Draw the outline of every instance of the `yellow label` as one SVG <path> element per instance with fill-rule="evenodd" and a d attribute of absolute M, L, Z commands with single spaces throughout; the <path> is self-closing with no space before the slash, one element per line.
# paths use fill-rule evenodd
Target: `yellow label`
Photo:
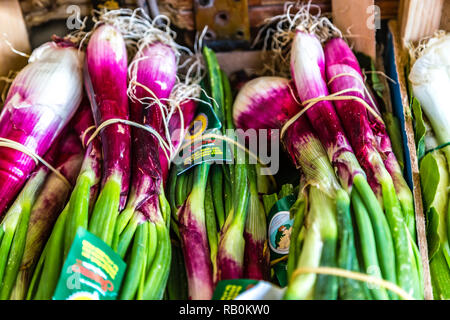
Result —
<path fill-rule="evenodd" d="M 90 260 L 95 263 L 106 271 L 113 280 L 115 277 L 119 268 L 102 250 L 96 247 L 86 240 L 82 240 L 82 256 Z"/>

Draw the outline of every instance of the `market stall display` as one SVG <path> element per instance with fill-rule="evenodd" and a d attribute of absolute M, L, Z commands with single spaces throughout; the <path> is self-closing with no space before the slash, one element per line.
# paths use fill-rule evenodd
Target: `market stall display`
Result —
<path fill-rule="evenodd" d="M 227 18 L 225 1 L 208 9 L 224 21 L 204 27 L 206 3 L 193 3 L 197 34 L 186 21 L 156 14 L 170 2 L 143 1 L 77 2 L 87 15 L 79 27 L 34 49 L 24 69 L 8 75 L 10 84 L 0 116 L 1 187 L 0 216 L 0 300 L 92 299 L 96 300 L 233 299 L 241 297 L 299 300 L 357 300 L 448 299 L 448 236 L 448 143 L 445 105 L 448 82 L 448 31 L 436 32 L 444 2 L 436 0 L 420 28 L 412 33 L 409 19 L 425 8 L 412 0 L 398 3 L 399 24 L 394 20 L 378 25 L 360 23 L 354 12 L 377 15 L 371 0 L 352 7 L 352 19 L 345 20 L 344 2 L 314 1 L 287 3 L 257 25 L 251 17 L 257 3 L 244 1 L 234 6 L 248 7 L 247 27 Z M 34 5 L 49 13 L 73 3 L 21 2 L 27 24 L 34 27 L 53 17 L 33 16 Z M 351 26 L 356 24 L 362 34 L 352 34 Z M 380 1 L 381 9 L 389 1 Z"/>

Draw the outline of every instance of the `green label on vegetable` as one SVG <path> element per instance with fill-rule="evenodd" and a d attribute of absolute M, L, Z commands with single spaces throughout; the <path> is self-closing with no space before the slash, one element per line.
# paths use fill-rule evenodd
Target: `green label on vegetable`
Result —
<path fill-rule="evenodd" d="M 75 238 L 63 267 L 56 289 L 53 300 L 115 300 L 119 290 L 126 267 L 125 262 L 106 243 L 83 228 L 79 226 Z"/>
<path fill-rule="evenodd" d="M 220 163 L 232 161 L 232 155 L 227 143 L 222 138 L 221 130 L 222 125 L 219 119 L 211 107 L 211 106 L 205 103 L 200 103 L 197 112 L 196 116 L 189 127 L 182 146 L 178 155 L 173 161 L 175 163 L 178 175 L 188 170 L 196 165 L 206 162 L 213 162 Z"/>
<path fill-rule="evenodd" d="M 255 286 L 260 280 L 248 279 L 233 279 L 231 280 L 225 280 L 219 281 L 213 294 L 212 300 L 231 300 L 235 299 L 238 295 L 247 290 Z"/>
<path fill-rule="evenodd" d="M 294 195 L 289 195 L 276 202 L 270 211 L 268 217 L 269 224 L 268 225 L 268 242 L 270 250 L 270 257 L 271 261 L 280 259 L 280 261 L 273 266 L 274 271 L 277 277 L 280 286 L 284 287 L 287 283 L 287 266 L 286 259 L 283 259 L 289 254 L 290 236 L 294 220 L 295 219 L 290 219 L 290 213 L 289 211 L 291 207 L 295 202 L 296 198 Z"/>
<path fill-rule="evenodd" d="M 268 239 L 269 246 L 271 253 L 271 260 L 278 259 L 288 254 L 289 253 L 290 235 L 291 230 L 294 220 L 290 218 L 290 214 L 289 210 L 296 200 L 294 195 L 289 195 L 277 201 L 270 211 L 269 214 Z"/>

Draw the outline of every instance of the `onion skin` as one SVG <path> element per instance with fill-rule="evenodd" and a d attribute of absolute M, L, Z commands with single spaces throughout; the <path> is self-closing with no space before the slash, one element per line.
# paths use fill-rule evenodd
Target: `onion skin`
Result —
<path fill-rule="evenodd" d="M 83 55 L 75 49 L 70 47 L 62 48 L 53 42 L 49 42 L 34 50 L 29 60 L 29 64 L 17 75 L 12 84 L 0 116 L 0 137 L 9 139 L 22 144 L 40 156 L 44 155 L 74 114 L 82 98 L 82 63 Z M 36 165 L 34 161 L 27 155 L 14 149 L 3 147 L 0 151 L 0 192 L 2 196 L 0 200 L 0 216 L 4 213 L 6 208 L 15 197 Z"/>
<path fill-rule="evenodd" d="M 184 100 L 180 105 L 180 107 L 183 117 L 184 127 L 180 136 L 181 124 L 181 119 L 179 111 L 175 111 L 171 118 L 169 122 L 169 131 L 171 138 L 172 144 L 177 151 L 184 139 L 184 138 L 188 128 L 194 118 L 196 110 L 197 104 L 194 100 Z M 165 187 L 169 172 L 169 163 L 162 149 L 163 148 L 159 148 L 159 157 L 161 166 L 163 182 Z"/>
<path fill-rule="evenodd" d="M 221 267 L 219 271 L 219 278 L 222 280 L 233 279 L 237 279 L 242 278 L 243 274 L 244 274 L 243 265 L 237 262 L 235 258 L 236 257 L 227 257 L 221 256 L 220 259 L 220 263 Z"/>
<path fill-rule="evenodd" d="M 345 42 L 342 38 L 335 38 L 328 40 L 324 47 L 324 52 L 325 60 L 328 67 L 330 62 L 334 62 L 333 64 L 337 62 L 341 64 L 346 65 L 355 71 L 363 78 L 363 75 L 358 62 L 352 51 Z M 332 48 L 339 48 L 339 50 L 335 50 Z M 345 79 L 351 79 L 343 77 Z"/>
<path fill-rule="evenodd" d="M 230 225 L 222 229 L 217 256 L 217 261 L 218 269 L 217 276 L 219 280 L 236 279 L 242 278 L 244 273 L 244 268 L 243 261 L 244 263 L 245 242 L 243 234 L 244 234 L 244 228 L 236 222 L 232 221 Z"/>
<path fill-rule="evenodd" d="M 352 148 L 346 136 L 338 116 L 331 101 L 321 101 L 316 103 L 313 107 L 307 110 L 306 114 L 312 126 L 326 150 L 329 158 L 345 190 L 350 190 L 353 183 L 353 177 L 359 174 L 365 175 L 354 156 Z M 299 97 L 302 102 L 312 99 L 327 96 L 329 95 L 325 74 L 325 59 L 322 47 L 320 41 L 313 35 L 297 30 L 292 46 L 291 57 L 291 72 L 293 76 Z"/>
<path fill-rule="evenodd" d="M 72 120 L 74 130 L 79 137 L 82 144 L 85 148 L 83 162 L 80 171 L 82 173 L 87 171 L 93 174 L 93 184 L 91 187 L 89 201 L 89 213 L 95 203 L 95 200 L 98 194 L 102 171 L 102 154 L 100 138 L 99 136 L 95 137 L 88 146 L 87 144 L 93 132 L 94 120 L 89 100 L 85 97 L 81 103 L 78 111 Z"/>
<path fill-rule="evenodd" d="M 233 119 L 236 127 L 246 130 L 249 129 L 281 129 L 285 122 L 295 115 L 299 110 L 299 106 L 294 97 L 295 92 L 295 88 L 292 82 L 284 78 L 278 77 L 261 77 L 248 81 L 239 92 L 235 100 L 233 110 Z M 278 106 L 274 109 L 270 106 Z"/>
<path fill-rule="evenodd" d="M 268 253 L 268 249 L 266 244 L 266 240 L 254 239 L 250 233 L 244 232 L 245 243 L 244 260 L 244 277 L 250 279 L 265 280 L 269 280 L 270 268 L 270 257 Z"/>
<path fill-rule="evenodd" d="M 183 251 L 189 290 L 189 299 L 194 300 L 208 300 L 212 298 L 214 283 L 213 285 L 212 267 L 208 248 L 209 246 L 207 236 L 206 227 L 198 223 L 197 219 L 193 213 L 196 209 L 192 207 L 192 201 L 186 201 L 179 210 L 178 214 L 179 220 L 178 224 L 183 246 L 182 247 Z"/>
<path fill-rule="evenodd" d="M 233 111 L 233 117 L 236 127 L 244 130 L 253 129 L 274 129 L 278 130 L 292 117 L 301 109 L 294 96 L 295 89 L 292 82 L 287 79 L 279 77 L 260 77 L 249 81 L 242 86 L 234 102 Z M 244 253 L 244 269 L 236 264 L 234 258 L 221 257 L 224 266 L 221 271 L 221 279 L 229 279 L 235 278 L 239 275 L 243 275 L 246 278 L 253 279 L 268 280 L 270 273 L 270 264 L 268 251 L 266 241 L 264 237 L 259 238 L 245 230 L 244 233 L 245 244 Z M 290 148 L 286 148 L 294 163 L 296 163 L 295 153 Z M 287 131 L 285 137 L 294 140 L 290 133 L 294 131 L 290 129 L 296 125 L 297 121 Z M 266 142 L 270 142 L 270 136 Z M 249 201 L 252 202 L 252 194 Z"/>
<path fill-rule="evenodd" d="M 157 131 L 161 137 L 165 137 L 165 133 L 162 108 L 158 103 L 165 104 L 164 100 L 168 98 L 176 81 L 176 57 L 174 51 L 167 45 L 158 42 L 146 46 L 134 56 L 130 71 L 131 81 L 136 81 L 134 94 L 137 99 L 133 99 L 130 106 L 131 112 L 131 119 L 136 122 L 147 125 Z M 160 142 L 153 134 L 138 128 L 132 128 L 132 139 L 134 148 L 133 155 L 133 171 L 130 201 L 127 206 L 138 207 L 148 201 L 153 202 L 158 199 L 162 177 L 162 172 L 160 162 Z M 139 100 L 147 97 L 161 101 L 155 104 L 149 101 L 150 105 L 143 104 Z"/>
<path fill-rule="evenodd" d="M 189 299 L 196 300 L 208 300 L 212 298 L 214 288 L 213 269 L 210 252 L 206 226 L 205 210 L 204 205 L 208 175 L 210 167 L 207 163 L 203 163 L 194 168 L 194 184 L 191 192 L 177 212 L 178 222 L 178 229 L 180 234 L 188 284 Z"/>
<path fill-rule="evenodd" d="M 80 104 L 79 108 L 77 112 L 70 122 L 68 127 L 73 129 L 79 137 L 82 146 L 86 147 L 89 139 L 95 128 L 93 116 L 90 104 L 88 98 L 84 96 Z"/>
<path fill-rule="evenodd" d="M 24 299 L 34 267 L 51 232 L 55 222 L 59 214 L 62 210 L 71 190 L 59 177 L 52 173 L 48 177 L 32 209 L 27 234 L 26 243 L 17 281 L 12 293 L 11 299 Z M 83 152 L 77 135 L 71 132 L 59 145 L 57 149 L 59 156 L 54 165 L 72 185 L 74 185 L 80 169 L 83 157 Z"/>
<path fill-rule="evenodd" d="M 136 80 L 139 84 L 132 84 L 135 88 L 135 96 L 140 99 L 145 97 L 156 98 L 160 100 L 164 104 L 164 100 L 168 98 L 176 81 L 176 75 L 177 69 L 175 52 L 170 47 L 158 42 L 146 46 L 140 51 L 136 55 L 133 60 L 133 64 L 130 71 L 132 77 L 136 75 Z M 143 114 L 143 107 L 141 103 L 137 101 L 133 101 L 130 106 L 132 120 L 140 122 Z M 144 86 L 153 93 L 151 93 L 141 86 Z"/>
<path fill-rule="evenodd" d="M 86 75 L 90 81 L 85 81 L 87 92 L 89 96 L 96 125 L 98 126 L 105 121 L 112 118 L 129 119 L 129 111 L 127 91 L 127 54 L 124 40 L 119 31 L 108 25 L 103 25 L 94 31 L 89 41 L 86 53 Z M 128 193 L 130 176 L 130 148 L 131 142 L 129 125 L 116 123 L 107 126 L 100 132 L 103 152 L 103 185 L 111 176 L 117 176 L 121 183 L 120 209 L 122 209 L 126 201 Z"/>
<path fill-rule="evenodd" d="M 381 198 L 381 189 L 378 181 L 381 170 L 382 162 L 375 147 L 377 143 L 374 136 L 369 122 L 366 108 L 360 102 L 352 100 L 345 100 L 341 101 L 333 101 L 344 128 L 346 128 L 346 135 L 350 141 L 358 161 L 364 169 L 367 177 L 367 181 L 376 195 Z M 328 41 L 324 48 L 324 52 L 326 63 L 326 71 L 327 79 L 331 80 L 334 76 L 344 73 L 352 74 L 356 77 L 361 77 L 361 72 L 357 62 L 356 58 L 344 40 L 340 38 L 335 38 Z M 359 92 L 364 92 L 364 86 L 361 78 L 361 82 L 351 76 L 342 76 L 334 78 L 329 84 L 330 92 L 334 93 L 345 89 L 354 88 L 356 91 L 347 92 L 346 95 L 355 96 L 364 100 L 364 96 Z M 374 161 L 374 155 L 377 155 L 378 161 Z"/>

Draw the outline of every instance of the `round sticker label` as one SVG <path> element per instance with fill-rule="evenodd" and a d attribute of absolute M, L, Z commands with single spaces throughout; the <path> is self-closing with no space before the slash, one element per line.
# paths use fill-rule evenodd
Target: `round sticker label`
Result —
<path fill-rule="evenodd" d="M 269 246 L 272 251 L 279 254 L 288 254 L 289 250 L 290 241 L 290 237 L 293 223 L 293 219 L 290 219 L 290 215 L 289 211 L 280 211 L 273 216 L 269 224 L 268 230 Z"/>

